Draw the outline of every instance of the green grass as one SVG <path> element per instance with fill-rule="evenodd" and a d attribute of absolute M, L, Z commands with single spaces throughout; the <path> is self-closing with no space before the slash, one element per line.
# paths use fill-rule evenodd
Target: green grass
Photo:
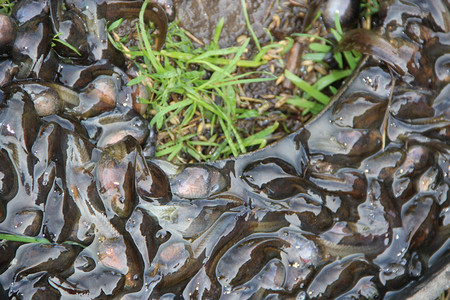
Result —
<path fill-rule="evenodd" d="M 12 241 L 13 242 L 31 243 L 35 243 L 50 244 L 50 241 L 44 238 L 36 237 L 23 236 L 19 235 L 9 234 L 0 233 L 0 240 Z"/>
<path fill-rule="evenodd" d="M 361 7 L 363 11 L 362 13 L 362 17 L 366 18 L 376 14 L 379 12 L 380 8 L 380 6 L 378 0 L 365 0 L 361 1 Z"/>
<path fill-rule="evenodd" d="M 251 26 L 246 9 L 246 0 L 241 0 L 245 21 L 256 48 L 261 50 L 253 57 L 248 57 L 250 37 L 239 47 L 220 48 L 219 42 L 224 20 L 220 20 L 216 28 L 212 41 L 204 47 L 196 47 L 184 30 L 175 23 L 170 24 L 164 48 L 159 51 L 153 50 L 154 38 L 151 25 L 144 22 L 144 12 L 149 1 L 146 0 L 141 10 L 137 26 L 138 45 L 126 47 L 129 37 L 119 37 L 115 32 L 123 20 L 118 20 L 111 24 L 108 29 L 110 42 L 136 64 L 138 70 L 137 75 L 127 85 L 146 85 L 151 97 L 139 101 L 149 105 L 148 114 L 150 125 L 157 127 L 159 139 L 155 155 L 176 162 L 186 162 L 191 158 L 197 161 L 209 161 L 239 155 L 265 146 L 279 125 L 278 121 L 258 131 L 252 129 L 247 132 L 235 126 L 242 119 L 265 117 L 256 110 L 245 108 L 240 99 L 242 87 L 248 84 L 278 79 L 273 74 L 256 72 L 256 68 L 269 63 L 264 59 L 271 49 L 282 46 L 282 54 L 286 53 L 294 43 L 291 38 L 287 44 L 271 43 L 265 46 L 261 46 Z M 294 36 L 314 37 L 317 41 L 309 45 L 311 52 L 304 55 L 303 59 L 322 64 L 329 72 L 325 75 L 318 75 L 318 80 L 311 84 L 287 70 L 282 74 L 302 91 L 288 98 L 287 104 L 300 108 L 302 115 L 317 114 L 329 103 L 330 97 L 336 93 L 335 83 L 343 80 L 351 74 L 359 61 L 360 55 L 353 51 L 338 52 L 333 54 L 338 67 L 332 70 L 323 60 L 334 47 L 334 43 L 321 37 L 305 34 L 294 34 Z M 343 32 L 336 15 L 335 26 L 331 31 L 337 42 L 342 38 Z"/>
<path fill-rule="evenodd" d="M 331 70 L 329 74 L 319 78 L 319 80 L 313 84 L 309 84 L 294 74 L 286 70 L 284 75 L 303 92 L 302 95 L 293 96 L 286 102 L 303 109 L 302 115 L 310 113 L 314 115 L 319 113 L 330 100 L 329 94 L 333 95 L 338 91 L 332 84 L 344 79 L 350 75 L 356 67 L 361 55 L 355 51 L 334 52 L 334 58 L 338 65 L 338 68 Z M 293 34 L 293 36 L 298 36 L 311 37 L 321 42 L 309 43 L 309 49 L 313 52 L 305 54 L 302 58 L 305 60 L 311 60 L 315 62 L 320 63 L 330 70 L 330 68 L 324 60 L 327 55 L 335 46 L 333 42 L 322 37 L 308 34 Z M 361 5 L 362 13 L 361 17 L 369 21 L 370 27 L 370 18 L 379 12 L 380 6 L 378 0 L 362 0 Z M 342 39 L 343 31 L 336 13 L 335 20 L 335 27 L 330 30 L 337 43 Z M 319 11 L 316 20 L 320 15 Z M 310 100 L 312 97 L 313 101 Z"/>
<path fill-rule="evenodd" d="M 10 15 L 13 7 L 14 5 L 14 3 L 8 0 L 0 0 L 0 12 L 1 12 L 5 14 Z"/>
<path fill-rule="evenodd" d="M 127 49 L 123 44 L 127 39 L 121 40 L 111 34 L 120 24 L 120 19 L 109 26 L 110 41 L 133 61 L 138 61 L 139 75 L 129 82 L 128 85 L 145 84 L 151 93 L 150 99 L 139 99 L 144 103 L 149 104 L 149 111 L 153 113 L 149 124 L 157 127 L 159 135 L 169 136 L 170 140 L 157 147 L 156 157 L 166 157 L 171 161 L 182 161 L 180 155 L 183 151 L 198 161 L 210 161 L 230 156 L 235 156 L 266 145 L 267 139 L 278 128 L 278 122 L 257 133 L 243 131 L 235 126 L 239 119 L 260 117 L 259 112 L 241 107 L 239 85 L 276 80 L 272 74 L 252 71 L 239 73 L 238 68 L 254 69 L 268 62 L 262 58 L 271 48 L 284 46 L 277 44 L 271 44 L 262 48 L 258 55 L 248 60 L 244 54 L 248 51 L 250 39 L 247 39 L 240 47 L 219 48 L 219 40 L 223 25 L 223 19 L 218 23 L 211 43 L 202 48 L 195 47 L 184 31 L 174 23 L 170 25 L 164 50 L 158 51 L 152 49 L 152 35 L 148 34 L 148 26 L 144 23 L 143 14 L 147 1 L 141 11 L 138 27 L 139 47 Z M 203 135 L 203 140 L 199 140 L 197 133 L 186 129 L 194 123 L 208 125 L 210 130 Z M 210 150 L 207 154 L 198 150 L 198 146 L 210 146 Z"/>
<path fill-rule="evenodd" d="M 255 32 L 254 32 L 250 22 L 247 10 L 246 2 L 245 0 L 241 0 L 241 4 L 244 16 L 245 21 L 247 26 L 247 28 L 250 33 L 259 52 L 262 50 L 260 44 L 256 35 Z"/>
<path fill-rule="evenodd" d="M 33 237 L 20 235 L 12 234 L 0 233 L 0 241 L 9 241 L 13 242 L 30 243 L 51 244 L 52 244 L 50 241 L 44 238 L 40 237 Z M 84 248 L 86 247 L 78 243 L 70 241 L 66 241 L 61 244 L 74 245 L 76 245 Z"/>
<path fill-rule="evenodd" d="M 269 63 L 264 59 L 271 49 L 283 47 L 281 54 L 285 54 L 293 44 L 292 38 L 287 44 L 271 43 L 265 46 L 261 46 L 252 28 L 246 8 L 246 0 L 241 0 L 245 22 L 254 44 L 259 51 L 253 58 L 248 56 L 250 38 L 238 47 L 220 48 L 219 41 L 223 25 L 223 19 L 218 23 L 211 43 L 202 48 L 195 47 L 184 30 L 178 27 L 176 23 L 170 24 L 165 49 L 158 51 L 153 50 L 154 37 L 150 32 L 151 24 L 144 23 L 144 12 L 150 0 L 146 0 L 140 13 L 137 28 L 139 39 L 139 46 L 128 49 L 124 45 L 129 37 L 118 38 L 113 33 L 123 20 L 117 20 L 108 27 L 109 38 L 116 48 L 124 52 L 138 67 L 138 76 L 130 81 L 129 85 L 141 84 L 147 87 L 151 96 L 147 99 L 140 99 L 140 102 L 149 104 L 148 114 L 151 125 L 156 127 L 159 134 L 167 137 L 157 147 L 156 157 L 165 157 L 172 161 L 185 162 L 182 157 L 190 156 L 198 161 L 210 161 L 231 156 L 235 156 L 265 146 L 271 136 L 280 125 L 276 122 L 260 131 L 252 128 L 247 132 L 237 128 L 236 124 L 240 119 L 263 118 L 265 113 L 260 113 L 255 109 L 247 109 L 240 100 L 242 87 L 248 84 L 278 79 L 271 74 L 256 72 L 256 68 Z M 301 109 L 302 115 L 317 114 L 329 103 L 331 96 L 338 91 L 333 85 L 350 75 L 356 66 L 360 55 L 352 51 L 334 53 L 334 58 L 338 65 L 337 69 L 329 71 L 328 75 L 320 75 L 317 81 L 311 84 L 292 73 L 286 70 L 283 75 L 302 91 L 289 98 L 285 103 Z M 332 49 L 334 43 L 321 37 L 304 34 L 293 34 L 316 38 L 316 42 L 309 44 L 311 52 L 304 55 L 303 59 L 319 63 L 329 70 L 329 66 L 324 62 L 324 58 Z M 379 11 L 378 0 L 362 0 L 363 17 L 368 18 Z M 335 27 L 331 31 L 337 42 L 341 39 L 343 32 L 336 18 Z M 0 0 L 0 10 L 9 14 L 13 5 L 9 0 Z M 80 55 L 75 47 L 58 38 L 59 32 L 53 37 L 52 44 L 61 43 Z M 192 125 L 208 127 L 208 131 L 196 132 Z M 286 125 L 282 122 L 282 127 L 287 131 Z"/>
<path fill-rule="evenodd" d="M 60 43 L 73 51 L 79 56 L 81 56 L 81 53 L 72 45 L 65 41 L 58 38 L 62 33 L 63 32 L 58 32 L 60 33 L 55 34 L 52 40 L 51 46 L 54 47 L 56 46 L 55 42 L 56 42 Z"/>
<path fill-rule="evenodd" d="M 302 115 L 310 113 L 314 115 L 319 113 L 329 102 L 331 98 L 329 94 L 334 95 L 337 91 L 333 84 L 344 79 L 350 75 L 356 67 L 361 55 L 354 51 L 345 51 L 341 52 L 337 52 L 333 54 L 334 59 L 338 65 L 338 68 L 332 70 L 326 75 L 321 77 L 313 84 L 308 83 L 296 75 L 285 69 L 285 76 L 296 86 L 302 91 L 302 95 L 296 95 L 287 100 L 288 103 L 303 109 Z M 332 50 L 334 45 L 332 41 L 326 39 L 318 36 L 301 33 L 299 34 L 293 34 L 293 36 L 312 37 L 322 43 L 315 42 L 309 44 L 309 49 L 313 52 L 305 54 L 302 58 L 305 60 L 311 60 L 323 64 L 327 69 L 331 69 L 324 60 L 327 54 Z M 338 43 L 343 37 L 343 31 L 339 22 L 337 13 L 335 19 L 335 28 L 329 29 Z"/>

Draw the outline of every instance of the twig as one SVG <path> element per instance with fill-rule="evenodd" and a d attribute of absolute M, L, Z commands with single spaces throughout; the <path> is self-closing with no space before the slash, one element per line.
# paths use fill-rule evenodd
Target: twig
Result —
<path fill-rule="evenodd" d="M 395 83 L 396 81 L 391 69 L 389 68 L 390 73 L 392 80 L 390 94 L 388 100 L 387 106 L 385 112 L 382 129 L 382 150 L 384 150 L 386 145 L 386 138 L 388 127 L 389 111 L 390 105 L 392 101 L 394 91 Z"/>
<path fill-rule="evenodd" d="M 276 0 L 272 0 L 272 1 L 269 5 L 265 13 L 264 20 L 264 21 L 268 19 L 270 15 L 272 9 L 274 5 Z"/>
<path fill-rule="evenodd" d="M 190 32 L 188 30 L 184 29 L 183 30 L 188 37 L 192 40 L 198 44 L 203 47 L 205 46 L 205 44 Z"/>
<path fill-rule="evenodd" d="M 297 40 L 293 45 L 289 52 L 287 61 L 286 66 L 286 70 L 288 70 L 292 73 L 296 74 L 297 65 L 300 58 L 301 46 L 300 44 Z M 291 89 L 293 88 L 293 84 L 289 79 L 285 78 L 283 83 L 283 87 L 286 89 Z"/>

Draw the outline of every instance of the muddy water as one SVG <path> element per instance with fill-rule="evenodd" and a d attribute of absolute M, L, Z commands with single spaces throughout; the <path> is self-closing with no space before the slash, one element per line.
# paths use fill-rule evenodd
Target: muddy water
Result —
<path fill-rule="evenodd" d="M 337 298 L 380 299 L 428 275 L 428 270 L 449 260 L 450 206 L 449 196 L 450 174 L 449 6 L 448 2 L 392 1 L 383 10 L 384 23 L 379 32 L 354 41 L 354 45 L 368 55 L 325 111 L 302 129 L 277 143 L 257 152 L 212 164 L 175 165 L 151 158 L 153 133 L 148 131 L 148 123 L 135 111 L 138 92 L 125 86 L 129 76 L 122 71 L 120 60 L 113 59 L 117 54 L 94 32 L 100 29 L 86 18 L 85 56 L 77 60 L 66 49 L 59 52 L 44 46 L 55 23 L 76 26 L 66 11 L 82 16 L 94 11 L 99 21 L 108 16 L 101 3 L 93 1 L 67 1 L 68 10 L 52 14 L 56 8 L 47 2 L 24 1 L 12 15 L 18 32 L 2 46 L 2 79 L 0 115 L 0 232 L 42 238 L 50 243 L 29 243 L 2 241 L 0 249 L 0 297 L 9 298 L 58 299 L 87 298 L 158 299 L 196 298 L 211 299 L 333 299 Z"/>

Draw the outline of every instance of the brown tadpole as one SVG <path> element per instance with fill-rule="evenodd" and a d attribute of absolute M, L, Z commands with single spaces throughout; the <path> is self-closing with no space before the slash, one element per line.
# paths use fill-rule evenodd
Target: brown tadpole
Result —
<path fill-rule="evenodd" d="M 399 38 L 389 40 L 378 32 L 360 28 L 346 32 L 341 40 L 335 49 L 335 52 L 354 50 L 362 54 L 374 56 L 381 60 L 385 63 L 401 76 L 409 74 L 415 78 L 416 83 L 423 84 L 427 84 L 431 76 L 431 69 L 423 67 L 427 65 L 425 56 L 421 54 L 420 47 L 416 44 Z"/>
<path fill-rule="evenodd" d="M 407 73 L 408 69 L 406 64 L 408 60 L 400 56 L 400 49 L 396 48 L 378 32 L 362 29 L 361 28 L 348 31 L 343 36 L 343 37 L 335 49 L 336 52 L 354 50 L 363 54 L 375 56 L 383 61 L 396 71 L 399 75 L 404 75 Z"/>
<path fill-rule="evenodd" d="M 303 21 L 302 28 L 302 32 L 305 32 L 310 25 L 311 25 L 314 20 L 317 13 L 320 8 L 321 8 L 323 0 L 313 0 L 309 2 L 308 9 L 307 13 Z"/>
<path fill-rule="evenodd" d="M 8 53 L 10 50 L 13 44 L 16 37 L 17 31 L 17 26 L 14 20 L 9 16 L 5 14 L 1 13 L 0 14 L 0 52 L 1 54 Z"/>
<path fill-rule="evenodd" d="M 145 8 L 144 19 L 148 19 L 156 24 L 158 28 L 158 37 L 156 41 L 155 50 L 159 51 L 165 43 L 168 27 L 168 17 L 165 10 L 156 2 L 149 2 Z M 120 18 L 136 18 L 140 17 L 140 12 L 142 7 L 145 2 L 141 1 L 111 1 L 105 6 L 106 10 L 106 20 L 114 20 Z"/>

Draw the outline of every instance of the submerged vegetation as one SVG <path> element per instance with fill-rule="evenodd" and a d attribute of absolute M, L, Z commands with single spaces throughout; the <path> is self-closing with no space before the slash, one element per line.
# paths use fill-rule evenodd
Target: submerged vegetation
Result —
<path fill-rule="evenodd" d="M 35 237 L 23 235 L 14 234 L 0 233 L 0 244 L 5 241 L 24 243 L 30 243 L 47 244 L 49 245 L 53 243 L 49 241 L 49 240 L 43 237 L 39 237 L 39 236 Z M 79 243 L 78 243 L 71 241 L 65 241 L 61 244 L 80 246 L 80 247 L 85 248 L 85 246 Z"/>
<path fill-rule="evenodd" d="M 55 41 L 56 42 L 60 43 L 76 53 L 79 56 L 81 56 L 81 53 L 72 45 L 63 40 L 59 39 L 58 36 L 59 36 L 63 33 L 60 32 L 60 33 L 55 34 L 52 40 L 52 42 L 51 46 L 53 47 L 57 46 L 56 45 Z"/>

